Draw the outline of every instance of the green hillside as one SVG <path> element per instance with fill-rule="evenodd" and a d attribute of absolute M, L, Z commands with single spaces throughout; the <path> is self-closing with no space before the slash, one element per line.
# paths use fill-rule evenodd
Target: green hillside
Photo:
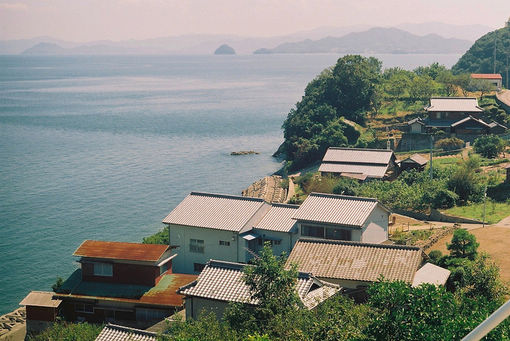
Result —
<path fill-rule="evenodd" d="M 503 78 L 503 85 L 506 85 L 507 77 L 506 73 L 510 60 L 510 25 L 507 23 L 505 27 L 488 33 L 477 40 L 471 47 L 459 60 L 452 68 L 453 73 L 494 73 L 494 49 L 496 46 L 496 73 L 500 73 Z"/>

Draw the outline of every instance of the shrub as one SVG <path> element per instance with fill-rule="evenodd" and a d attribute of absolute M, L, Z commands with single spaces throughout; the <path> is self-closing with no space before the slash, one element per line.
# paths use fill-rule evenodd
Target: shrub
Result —
<path fill-rule="evenodd" d="M 453 137 L 451 138 L 446 138 L 438 140 L 435 144 L 436 148 L 438 148 L 442 149 L 446 151 L 451 151 L 461 149 L 463 148 L 465 144 L 464 141 L 458 138 Z"/>
<path fill-rule="evenodd" d="M 475 152 L 487 158 L 495 158 L 504 150 L 505 144 L 504 140 L 498 136 L 494 135 L 486 135 L 480 137 L 476 139 L 473 146 Z"/>
<path fill-rule="evenodd" d="M 341 177 L 343 178 L 340 178 L 336 185 L 333 189 L 333 193 L 335 194 L 339 194 L 355 196 L 359 187 L 359 185 L 358 181 L 350 178 Z"/>

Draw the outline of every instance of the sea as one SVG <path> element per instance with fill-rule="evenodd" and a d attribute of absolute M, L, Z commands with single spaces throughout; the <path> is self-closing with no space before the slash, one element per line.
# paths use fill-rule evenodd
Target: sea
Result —
<path fill-rule="evenodd" d="M 72 253 L 86 239 L 138 242 L 162 229 L 162 219 L 191 191 L 238 194 L 253 182 L 278 170 L 282 163 L 271 156 L 283 140 L 281 126 L 288 112 L 301 98 L 306 84 L 325 68 L 333 65 L 340 56 L 333 54 L 288 54 L 283 55 L 187 56 L 0 56 L 0 299 L 0 315 L 16 308 L 23 297 L 32 290 L 50 290 L 58 275 L 66 279 L 78 265 Z M 435 62 L 451 67 L 461 55 L 399 55 L 373 55 L 383 61 L 383 66 L 410 69 Z M 258 155 L 230 156 L 231 151 L 254 150 Z"/>

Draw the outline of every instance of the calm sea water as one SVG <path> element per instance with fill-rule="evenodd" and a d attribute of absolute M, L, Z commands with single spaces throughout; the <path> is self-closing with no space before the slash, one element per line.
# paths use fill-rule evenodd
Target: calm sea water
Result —
<path fill-rule="evenodd" d="M 337 55 L 258 55 L 254 56 L 156 56 L 46 57 L 0 56 L 0 280 L 1 314 L 11 311 L 30 290 L 49 290 L 57 276 L 67 277 L 77 266 L 71 255 L 84 239 L 95 239 L 138 242 L 162 228 L 161 220 L 192 190 L 237 194 L 254 181 L 277 170 L 281 166 L 271 155 L 282 141 L 281 125 L 288 111 L 301 98 L 305 85 L 324 68 L 335 63 Z M 377 55 L 386 67 L 399 66 L 410 69 L 437 61 L 448 66 L 456 62 L 458 55 Z M 255 150 L 262 154 L 232 157 L 230 151 Z"/>

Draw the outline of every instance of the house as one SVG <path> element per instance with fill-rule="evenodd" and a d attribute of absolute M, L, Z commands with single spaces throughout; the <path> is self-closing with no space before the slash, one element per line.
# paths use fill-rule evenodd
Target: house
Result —
<path fill-rule="evenodd" d="M 424 107 L 428 114 L 428 116 L 424 121 L 427 131 L 434 129 L 442 130 L 448 133 L 452 132 L 452 124 L 462 120 L 470 116 L 479 117 L 484 110 L 478 106 L 477 98 L 473 97 L 431 97 L 429 106 Z"/>
<path fill-rule="evenodd" d="M 477 119 L 471 115 L 454 123 L 450 127 L 450 133 L 457 135 L 478 135 L 489 134 L 491 127 L 481 119 Z"/>
<path fill-rule="evenodd" d="M 501 91 L 502 85 L 502 78 L 501 74 L 471 74 L 470 77 L 474 80 L 478 80 L 485 81 L 496 89 Z"/>
<path fill-rule="evenodd" d="M 305 200 L 293 216 L 297 222 L 300 236 L 333 240 L 342 240 L 372 243 L 380 243 L 388 240 L 388 226 L 390 211 L 375 199 L 342 195 L 311 193 Z"/>
<path fill-rule="evenodd" d="M 78 248 L 73 255 L 79 258 L 80 267 L 57 289 L 53 297 L 62 301 L 61 307 L 64 318 L 69 321 L 109 322 L 120 321 L 140 326 L 146 325 L 170 315 L 183 306 L 182 296 L 175 292 L 179 287 L 195 279 L 195 275 L 172 273 L 172 260 L 175 256 L 168 245 L 164 245 L 86 240 Z"/>
<path fill-rule="evenodd" d="M 26 307 L 26 327 L 27 333 L 34 333 L 42 331 L 55 322 L 60 310 L 60 306 L 62 301 L 53 297 L 54 293 L 53 292 L 37 291 L 32 291 L 19 303 L 21 305 Z"/>
<path fill-rule="evenodd" d="M 389 174 L 395 167 L 395 156 L 392 150 L 381 149 L 348 148 L 340 147 L 330 147 L 326 152 L 319 169 L 322 176 L 329 175 L 337 175 L 349 177 L 358 176 L 362 175 L 365 178 L 380 179 L 389 176 Z"/>
<path fill-rule="evenodd" d="M 281 204 L 270 204 L 261 199 L 230 195 L 192 192 L 162 221 L 168 225 L 170 245 L 178 247 L 179 255 L 172 260 L 174 271 L 182 273 L 200 273 L 209 259 L 217 259 L 232 262 L 247 263 L 262 247 L 265 241 L 270 241 L 274 254 L 289 253 L 302 234 L 319 238 L 364 241 L 377 243 L 387 240 L 389 211 L 374 199 L 314 193 L 310 194 L 301 206 Z"/>
<path fill-rule="evenodd" d="M 507 129 L 507 127 L 497 122 L 493 121 L 494 122 L 489 123 L 490 134 L 496 134 L 496 135 L 505 133 Z"/>
<path fill-rule="evenodd" d="M 147 331 L 108 323 L 102 330 L 98 336 L 96 337 L 95 341 L 154 341 L 158 340 L 157 333 Z"/>
<path fill-rule="evenodd" d="M 252 256 L 247 250 L 254 250 L 258 244 L 257 236 L 252 233 L 248 233 L 270 210 L 271 206 L 262 199 L 238 196 L 196 192 L 191 192 L 162 222 L 168 225 L 170 245 L 179 246 L 179 256 L 174 260 L 174 271 L 186 273 L 199 273 L 211 258 L 246 263 Z"/>
<path fill-rule="evenodd" d="M 399 162 L 398 162 L 401 171 L 405 171 L 413 169 L 415 169 L 419 171 L 423 171 L 428 161 L 427 159 L 423 157 L 418 154 L 414 154 Z"/>
<path fill-rule="evenodd" d="M 229 302 L 237 302 L 257 305 L 258 301 L 252 298 L 250 289 L 242 279 L 244 267 L 249 265 L 239 263 L 210 260 L 195 281 L 187 285 L 180 288 L 178 292 L 185 296 L 185 301 L 186 319 L 197 319 L 202 312 L 214 312 L 219 319 L 222 317 Z M 296 286 L 296 290 L 302 302 L 307 309 L 312 309 L 325 300 L 340 291 L 339 287 L 333 284 L 323 282 L 309 273 L 299 272 Z"/>
<path fill-rule="evenodd" d="M 287 261 L 288 266 L 293 263 L 298 264 L 298 270 L 312 273 L 321 280 L 336 284 L 347 289 L 361 289 L 378 280 L 382 277 L 386 280 L 393 281 L 399 280 L 412 284 L 430 283 L 444 285 L 449 275 L 449 270 L 427 266 L 424 271 L 419 272 L 426 257 L 422 249 L 414 246 L 393 245 L 355 242 L 349 241 L 332 241 L 309 239 L 301 239 L 296 244 Z"/>
<path fill-rule="evenodd" d="M 416 118 L 407 122 L 408 130 L 408 132 L 413 134 L 424 133 L 426 132 L 425 128 L 425 124 L 422 118 Z"/>

